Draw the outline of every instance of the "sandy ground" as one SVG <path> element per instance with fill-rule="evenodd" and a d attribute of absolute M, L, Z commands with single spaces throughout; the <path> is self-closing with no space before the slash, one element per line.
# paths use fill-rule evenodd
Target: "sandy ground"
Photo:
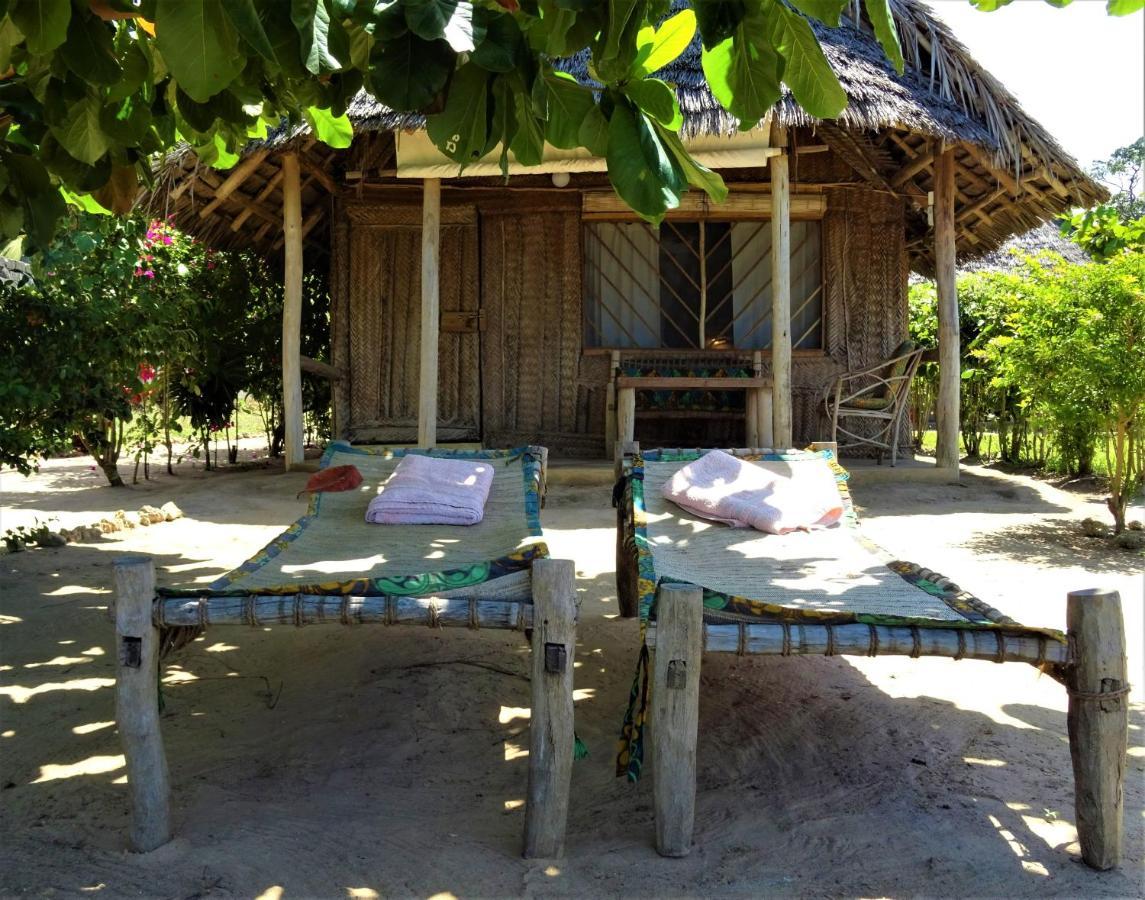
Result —
<path fill-rule="evenodd" d="M 303 510 L 295 495 L 306 477 L 265 468 L 210 475 L 188 468 L 140 487 L 112 491 L 82 460 L 60 460 L 32 479 L 3 474 L 0 530 L 52 515 L 67 527 L 115 510 L 174 499 L 188 517 L 97 543 L 0 557 L 0 894 L 21 896 L 298 897 L 593 895 L 1004 896 L 1142 896 L 1145 706 L 1133 702 L 1126 787 L 1125 856 L 1121 871 L 1095 874 L 1078 861 L 1063 688 L 1028 666 L 942 660 L 706 657 L 703 670 L 695 847 L 686 860 L 662 860 L 652 848 L 651 778 L 633 787 L 613 777 L 613 747 L 628 693 L 638 640 L 637 622 L 617 618 L 608 488 L 555 486 L 543 518 L 553 553 L 576 559 L 581 606 L 576 669 L 577 729 L 592 754 L 575 765 L 566 859 L 521 860 L 528 725 L 528 649 L 513 633 L 370 628 L 216 629 L 166 662 L 163 728 L 173 783 L 175 841 L 147 855 L 126 852 L 127 804 L 123 762 L 114 727 L 111 629 L 105 618 L 113 557 L 126 551 L 154 554 L 164 583 L 205 581 L 239 563 Z M 959 486 L 880 484 L 853 488 L 869 534 L 897 555 L 935 567 L 1025 623 L 1063 628 L 1066 591 L 1091 585 L 1118 588 L 1124 598 L 1132 683 L 1143 686 L 1142 557 L 1076 537 L 1073 522 L 1102 512 L 1098 500 L 1025 479 L 971 469 Z"/>

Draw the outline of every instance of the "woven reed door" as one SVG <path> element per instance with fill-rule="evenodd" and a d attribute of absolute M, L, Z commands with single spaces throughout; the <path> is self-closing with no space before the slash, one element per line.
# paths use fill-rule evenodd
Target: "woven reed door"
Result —
<path fill-rule="evenodd" d="M 379 210 L 395 224 L 374 224 L 374 217 L 352 225 L 350 236 L 349 312 L 350 432 L 355 441 L 416 441 L 419 379 L 421 213 L 390 209 Z M 442 319 L 439 353 L 438 439 L 444 441 L 480 441 L 480 318 L 478 282 L 478 233 L 473 210 L 443 209 L 440 243 L 440 304 Z"/>

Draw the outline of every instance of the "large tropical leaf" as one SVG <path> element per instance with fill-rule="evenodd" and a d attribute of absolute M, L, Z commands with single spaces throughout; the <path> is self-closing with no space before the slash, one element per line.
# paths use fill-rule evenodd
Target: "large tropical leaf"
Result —
<path fill-rule="evenodd" d="M 900 43 L 890 6 L 890 0 L 865 0 L 865 6 L 876 36 L 886 54 L 900 75 L 904 69 L 904 60 Z"/>
<path fill-rule="evenodd" d="M 609 122 L 607 157 L 609 178 L 616 192 L 630 208 L 651 222 L 658 223 L 669 209 L 678 207 L 681 193 L 686 190 L 687 182 L 675 159 L 659 138 L 651 122 L 644 113 L 634 109 L 625 102 L 617 102 Z"/>
<path fill-rule="evenodd" d="M 454 54 L 444 41 L 426 41 L 410 32 L 400 37 L 375 46 L 371 54 L 370 86 L 375 96 L 382 102 L 397 111 L 413 111 L 427 108 L 444 87 L 454 64 Z"/>
<path fill-rule="evenodd" d="M 239 53 L 237 34 L 223 10 L 221 0 L 157 0 L 155 25 L 156 41 L 165 62 L 178 83 L 191 98 L 199 102 L 204 102 L 230 84 L 244 67 L 244 56 Z"/>
<path fill-rule="evenodd" d="M 224 8 L 232 24 L 242 39 L 263 58 L 272 63 L 278 63 L 274 51 L 253 0 L 228 0 Z"/>
<path fill-rule="evenodd" d="M 67 38 L 63 46 L 65 62 L 72 72 L 92 83 L 103 85 L 114 85 L 124 73 L 117 61 L 113 50 L 112 33 L 108 26 L 95 15 L 73 14 L 67 29 Z"/>
<path fill-rule="evenodd" d="M 786 61 L 783 73 L 783 79 L 799 104 L 807 113 L 821 119 L 835 118 L 847 105 L 847 95 L 823 53 L 808 22 L 797 13 L 792 12 L 779 2 L 773 5 L 775 18 L 774 22 L 773 41 Z"/>
<path fill-rule="evenodd" d="M 784 61 L 770 42 L 764 19 L 754 16 L 740 23 L 733 38 L 729 38 L 702 54 L 703 70 L 713 94 L 719 103 L 740 120 L 740 128 L 746 130 L 755 127 L 780 98 Z"/>
<path fill-rule="evenodd" d="M 581 146 L 580 129 L 585 119 L 595 107 L 592 91 L 588 88 L 581 86 L 570 75 L 555 72 L 545 76 L 544 82 L 547 87 L 548 114 L 545 131 L 546 140 L 555 147 L 566 149 Z"/>
<path fill-rule="evenodd" d="M 792 6 L 797 10 L 831 27 L 838 27 L 840 23 L 840 18 L 843 11 L 849 4 L 851 0 L 789 0 Z"/>
<path fill-rule="evenodd" d="M 25 37 L 28 50 L 36 54 L 48 53 L 63 44 L 67 36 L 68 25 L 72 14 L 71 0 L 18 0 L 9 11 L 9 16 Z"/>
<path fill-rule="evenodd" d="M 340 21 L 331 16 L 326 0 L 291 0 L 291 19 L 300 36 L 302 59 L 306 70 L 313 74 L 341 69 L 349 60 L 349 39 Z"/>
<path fill-rule="evenodd" d="M 702 190 L 718 203 L 722 203 L 727 198 L 728 189 L 720 175 L 697 162 L 687 151 L 677 133 L 657 125 L 657 131 L 661 140 L 675 159 L 689 184 Z"/>
<path fill-rule="evenodd" d="M 443 154 L 463 166 L 478 160 L 486 153 L 490 135 L 490 122 L 488 103 L 490 73 L 471 62 L 458 69 L 453 77 L 445 106 L 442 112 L 429 116 L 426 124 L 428 136 Z"/>
<path fill-rule="evenodd" d="M 330 110 L 314 107 L 309 107 L 304 114 L 315 135 L 322 142 L 335 149 L 349 148 L 353 140 L 353 127 L 351 121 L 346 115 L 334 116 Z"/>
<path fill-rule="evenodd" d="M 683 117 L 678 104 L 674 89 L 663 81 L 651 78 L 629 81 L 624 87 L 624 92 L 640 109 L 667 128 L 677 132 L 683 123 Z"/>
<path fill-rule="evenodd" d="M 475 50 L 473 14 L 475 6 L 467 0 L 402 0 L 405 11 L 405 18 L 410 30 L 425 40 L 444 39 L 456 53 L 469 52 Z"/>
<path fill-rule="evenodd" d="M 659 28 L 649 27 L 640 29 L 637 36 L 638 62 L 633 75 L 640 77 L 653 73 L 677 59 L 684 51 L 693 39 L 696 29 L 696 17 L 693 10 L 686 9 L 667 19 Z"/>
<path fill-rule="evenodd" d="M 63 124 L 51 128 L 52 133 L 67 152 L 78 160 L 89 165 L 96 163 L 108 150 L 110 145 L 100 123 L 100 104 L 96 97 L 89 97 L 72 105 L 67 118 Z"/>

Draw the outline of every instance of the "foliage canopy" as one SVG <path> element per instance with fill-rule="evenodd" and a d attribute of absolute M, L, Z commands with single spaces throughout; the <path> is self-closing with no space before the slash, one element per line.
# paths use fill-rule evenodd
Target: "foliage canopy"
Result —
<path fill-rule="evenodd" d="M 779 100 L 782 83 L 812 117 L 833 118 L 843 110 L 847 99 L 806 18 L 836 27 L 850 0 L 692 0 L 674 13 L 669 0 L 0 0 L 0 237 L 28 236 L 30 248 L 48 243 L 69 199 L 91 209 L 128 210 L 140 184 L 149 183 L 154 156 L 183 140 L 207 163 L 223 168 L 233 165 L 244 144 L 282 122 L 307 121 L 321 140 L 342 148 L 353 138 L 346 107 L 362 87 L 393 110 L 428 113 L 430 134 L 440 150 L 462 165 L 499 147 L 526 165 L 539 163 L 545 140 L 558 147 L 584 147 L 607 159 L 610 178 L 619 195 L 642 216 L 657 222 L 693 186 L 720 200 L 726 191 L 720 178 L 692 160 L 677 134 L 682 120 L 674 93 L 655 73 L 680 54 L 698 32 L 703 45 L 703 70 L 716 98 L 749 129 Z M 903 59 L 888 0 L 863 0 L 866 14 L 891 63 L 901 72 Z M 554 61 L 587 50 L 600 91 L 579 85 L 555 70 Z M 1120 15 L 1139 10 L 1145 0 L 1107 0 L 1108 11 Z M 995 9 L 1009 0 L 971 0 L 981 9 Z"/>

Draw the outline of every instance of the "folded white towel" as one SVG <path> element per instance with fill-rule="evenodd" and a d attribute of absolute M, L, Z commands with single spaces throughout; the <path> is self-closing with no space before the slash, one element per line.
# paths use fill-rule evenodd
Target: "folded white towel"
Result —
<path fill-rule="evenodd" d="M 843 508 L 834 473 L 824 458 L 814 458 L 784 462 L 755 464 L 714 449 L 678 471 L 661 486 L 663 496 L 696 515 L 737 527 L 752 527 L 758 530 L 777 534 L 833 524 L 842 518 Z"/>
<path fill-rule="evenodd" d="M 482 521 L 485 506 L 493 481 L 493 468 L 489 461 L 435 458 L 418 455 L 407 455 L 402 458 L 392 474 L 369 504 L 365 521 L 378 524 L 429 524 L 472 525 Z"/>

